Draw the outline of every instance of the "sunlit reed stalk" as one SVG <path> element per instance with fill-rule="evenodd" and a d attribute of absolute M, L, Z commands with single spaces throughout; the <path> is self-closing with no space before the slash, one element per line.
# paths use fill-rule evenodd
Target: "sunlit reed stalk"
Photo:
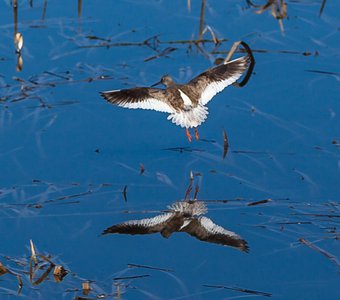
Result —
<path fill-rule="evenodd" d="M 23 67 L 23 61 L 22 57 L 21 52 L 18 52 L 17 55 L 17 60 L 16 71 L 18 71 L 18 72 L 22 71 Z"/>
<path fill-rule="evenodd" d="M 88 295 L 90 292 L 91 291 L 90 282 L 83 282 L 82 285 L 82 289 L 83 295 Z"/>
<path fill-rule="evenodd" d="M 14 35 L 14 43 L 16 50 L 16 51 L 18 54 L 21 50 L 22 49 L 24 40 L 23 39 L 23 35 L 21 33 L 17 32 Z"/>
<path fill-rule="evenodd" d="M 204 24 L 204 20 L 205 6 L 206 0 L 202 0 L 201 6 L 200 19 L 199 35 L 198 40 L 200 40 L 201 42 L 203 35 Z"/>
<path fill-rule="evenodd" d="M 15 50 L 16 48 L 17 58 L 16 71 L 20 72 L 21 70 L 22 72 L 23 62 L 22 56 L 21 54 L 21 50 L 23 46 L 23 36 L 22 34 L 18 32 L 18 4 L 17 0 L 13 0 L 13 8 L 14 28 L 14 39 L 13 37 L 14 42 Z"/>
<path fill-rule="evenodd" d="M 266 4 L 262 5 L 258 5 L 254 4 L 251 0 L 246 0 L 249 5 L 253 7 L 258 8 L 254 13 L 258 14 L 262 14 L 265 10 L 271 9 L 271 12 L 272 16 L 278 20 L 279 25 L 281 33 L 284 34 L 284 28 L 283 24 L 282 19 L 287 18 L 287 5 L 284 0 L 268 0 Z"/>
<path fill-rule="evenodd" d="M 116 289 L 117 287 L 117 300 L 120 300 L 121 298 L 120 284 L 117 284 Z"/>

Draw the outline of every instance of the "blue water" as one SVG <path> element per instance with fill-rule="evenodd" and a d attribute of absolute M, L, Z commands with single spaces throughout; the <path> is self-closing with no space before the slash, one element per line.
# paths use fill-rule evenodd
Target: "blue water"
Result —
<path fill-rule="evenodd" d="M 1 264 L 21 274 L 24 282 L 20 297 L 27 299 L 70 299 L 82 295 L 81 283 L 92 279 L 90 298 L 100 295 L 113 299 L 120 283 L 120 299 L 225 299 L 265 297 L 225 289 L 209 288 L 203 285 L 220 285 L 270 293 L 274 299 L 339 299 L 339 211 L 340 177 L 339 64 L 339 2 L 327 1 L 323 14 L 319 17 L 320 1 L 288 1 L 288 19 L 283 19 L 284 33 L 268 10 L 259 15 L 243 1 L 207 1 L 204 23 L 211 27 L 219 39 L 229 39 L 217 48 L 211 43 L 204 44 L 205 56 L 193 45 L 165 42 L 196 39 L 199 31 L 200 1 L 191 1 L 190 12 L 185 1 L 122 1 L 106 3 L 99 1 L 84 2 L 79 17 L 76 2 L 62 1 L 48 2 L 44 20 L 42 16 L 44 1 L 34 1 L 31 8 L 28 1 L 18 1 L 18 30 L 24 37 L 22 72 L 16 71 L 17 56 L 13 42 L 14 27 L 12 7 L 8 1 L 0 2 L 0 208 Z M 208 54 L 214 51 L 228 51 L 236 40 L 245 40 L 254 51 L 256 62 L 254 73 L 246 87 L 239 89 L 230 86 L 209 103 L 209 117 L 199 129 L 201 140 L 188 143 L 183 129 L 166 120 L 166 115 L 158 112 L 117 108 L 102 100 L 99 91 L 150 85 L 158 81 L 163 74 L 170 74 L 179 82 L 185 82 L 213 65 L 213 60 L 226 54 Z M 209 216 L 218 224 L 241 235 L 250 245 L 249 255 L 228 247 L 201 242 L 184 233 L 178 233 L 165 240 L 160 234 L 144 236 L 113 235 L 99 236 L 105 228 L 126 220 L 152 217 L 168 205 L 184 198 L 191 172 L 198 173 L 194 180 L 200 186 L 198 198 L 207 201 Z M 29 239 L 34 242 L 39 253 L 51 256 L 54 263 L 63 265 L 70 272 L 61 283 L 55 283 L 52 275 L 39 285 L 33 287 L 27 274 L 30 255 Z M 17 278 L 6 273 L 0 277 L 1 300 L 17 298 Z M 148 46 L 117 46 L 117 43 L 141 43 L 157 34 L 159 51 L 172 47 L 178 48 L 165 57 L 144 61 L 158 53 Z M 223 128 L 227 133 L 230 145 L 227 157 L 223 160 Z M 170 272 L 141 268 L 129 268 L 128 263 L 174 270 Z M 113 281 L 114 277 L 151 275 L 145 278 Z M 272 199 L 267 204 L 254 206 L 246 205 L 262 199 Z M 324 251 L 323 253 L 298 241 L 300 237 Z M 185 152 L 165 150 L 185 146 Z M 127 202 L 121 193 L 127 185 Z M 140 164 L 144 164 L 145 172 L 140 176 Z M 231 200 L 226 203 L 207 200 Z M 203 36 L 211 40 L 210 33 Z"/>

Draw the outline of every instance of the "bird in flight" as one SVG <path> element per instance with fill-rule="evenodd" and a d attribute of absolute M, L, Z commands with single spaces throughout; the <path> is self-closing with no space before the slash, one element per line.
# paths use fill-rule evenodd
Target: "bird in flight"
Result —
<path fill-rule="evenodd" d="M 224 63 L 207 70 L 190 81 L 186 84 L 178 84 L 168 75 L 163 76 L 159 82 L 150 87 L 139 87 L 128 89 L 105 91 L 100 93 L 103 98 L 115 105 L 131 109 L 143 109 L 154 110 L 170 114 L 167 119 L 172 121 L 173 123 L 186 129 L 186 135 L 190 143 L 192 139 L 188 128 L 194 128 L 195 134 L 195 139 L 199 139 L 197 127 L 203 123 L 207 117 L 208 113 L 208 109 L 206 105 L 215 95 L 223 90 L 228 86 L 236 82 L 248 68 L 251 56 L 247 55 L 231 61 L 224 61 Z M 162 84 L 166 87 L 165 89 L 153 88 L 158 84 Z"/>
<path fill-rule="evenodd" d="M 150 218 L 129 221 L 114 225 L 104 230 L 102 234 L 104 235 L 112 233 L 137 235 L 135 234 L 147 234 L 160 233 L 165 239 L 175 232 L 185 232 L 194 237 L 202 241 L 233 247 L 245 252 L 249 252 L 249 248 L 245 240 L 235 233 L 215 224 L 212 220 L 201 215 L 207 213 L 207 209 L 204 203 L 200 201 L 195 200 L 193 201 L 188 201 L 176 202 L 169 206 L 168 207 L 169 210 L 163 214 Z"/>

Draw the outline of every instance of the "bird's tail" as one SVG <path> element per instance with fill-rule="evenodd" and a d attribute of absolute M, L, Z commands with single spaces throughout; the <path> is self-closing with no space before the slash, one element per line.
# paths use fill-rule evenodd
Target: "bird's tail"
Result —
<path fill-rule="evenodd" d="M 170 210 L 181 213 L 182 214 L 187 214 L 191 216 L 197 216 L 205 214 L 207 211 L 206 205 L 201 201 L 186 202 L 182 201 L 184 202 L 176 202 L 169 206 L 168 207 Z"/>
<path fill-rule="evenodd" d="M 198 106 L 186 111 L 183 111 L 170 114 L 166 119 L 170 120 L 177 125 L 182 127 L 185 128 L 191 128 L 196 127 L 200 125 L 204 122 L 207 117 L 208 113 L 208 111 L 206 107 L 201 105 L 198 105 Z"/>

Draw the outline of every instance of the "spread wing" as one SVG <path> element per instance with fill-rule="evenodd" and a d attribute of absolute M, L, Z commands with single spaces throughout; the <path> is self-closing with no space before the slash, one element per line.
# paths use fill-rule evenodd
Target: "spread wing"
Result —
<path fill-rule="evenodd" d="M 174 113 L 175 111 L 171 104 L 166 97 L 165 90 L 161 89 L 141 87 L 136 88 L 119 90 L 105 91 L 100 93 L 103 98 L 109 102 L 116 105 L 127 108 L 134 109 L 143 109 L 154 110 L 162 112 L 170 113 Z"/>
<path fill-rule="evenodd" d="M 112 226 L 104 230 L 102 234 L 116 233 L 123 234 L 129 234 L 133 235 L 138 234 L 150 234 L 159 232 L 163 231 L 169 221 L 171 223 L 171 219 L 176 215 L 173 213 L 167 213 L 165 214 L 159 215 L 155 217 L 137 220 L 132 220 L 118 224 Z"/>
<path fill-rule="evenodd" d="M 229 62 L 220 65 L 215 67 L 208 70 L 191 80 L 188 84 L 191 88 L 193 90 L 197 91 L 199 98 L 199 102 L 203 105 L 207 104 L 216 94 L 220 92 L 228 86 L 232 84 L 241 77 L 247 68 L 249 64 L 249 56 L 244 56 Z"/>
<path fill-rule="evenodd" d="M 239 236 L 235 233 L 227 230 L 220 226 L 213 223 L 212 220 L 206 217 L 201 217 L 192 220 L 188 226 L 182 228 L 181 231 L 184 231 L 202 241 L 213 243 L 220 244 L 237 248 L 244 252 L 248 252 L 249 248 L 246 241 Z"/>

